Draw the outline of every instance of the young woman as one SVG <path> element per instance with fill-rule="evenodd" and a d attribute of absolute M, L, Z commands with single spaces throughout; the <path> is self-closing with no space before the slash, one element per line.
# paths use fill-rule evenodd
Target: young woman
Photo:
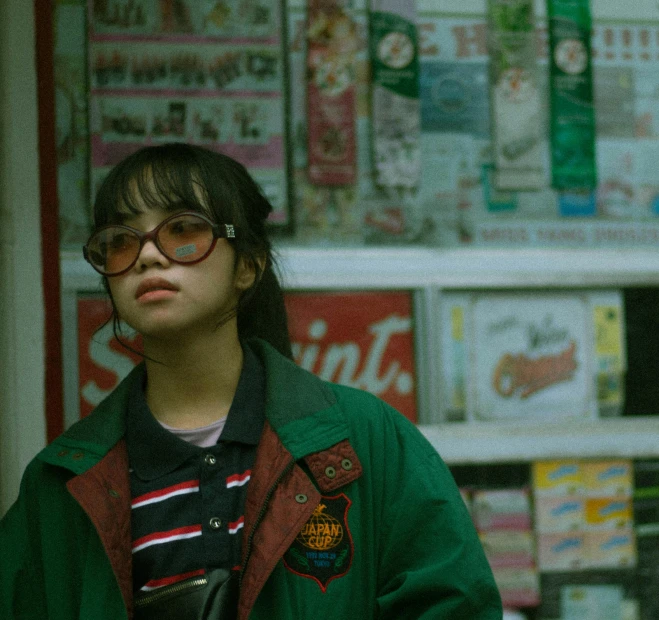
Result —
<path fill-rule="evenodd" d="M 264 224 L 272 208 L 243 167 L 232 159 L 197 147 L 180 144 L 145 148 L 120 163 L 101 185 L 94 208 L 95 229 L 84 250 L 86 258 L 102 276 L 113 305 L 116 334 L 121 319 L 142 335 L 144 360 L 91 415 L 73 426 L 35 458 L 26 470 L 19 497 L 0 525 L 0 618 L 119 620 L 125 618 L 351 619 L 356 618 L 494 620 L 502 617 L 500 598 L 472 523 L 450 474 L 436 452 L 409 421 L 372 395 L 321 381 L 292 363 L 282 293 L 276 278 Z"/>

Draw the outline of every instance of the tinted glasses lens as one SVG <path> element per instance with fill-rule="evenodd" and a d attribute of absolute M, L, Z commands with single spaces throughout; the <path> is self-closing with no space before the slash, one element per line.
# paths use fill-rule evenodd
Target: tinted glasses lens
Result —
<path fill-rule="evenodd" d="M 138 255 L 140 243 L 139 238 L 128 230 L 120 227 L 108 227 L 95 234 L 88 244 L 88 256 L 94 267 L 103 274 L 109 275 L 121 272 L 128 268 Z"/>
<path fill-rule="evenodd" d="M 159 245 L 166 256 L 176 262 L 180 263 L 197 261 L 204 257 L 211 247 L 214 241 L 212 226 L 205 219 L 192 215 L 181 215 L 166 222 L 159 231 L 158 236 Z"/>

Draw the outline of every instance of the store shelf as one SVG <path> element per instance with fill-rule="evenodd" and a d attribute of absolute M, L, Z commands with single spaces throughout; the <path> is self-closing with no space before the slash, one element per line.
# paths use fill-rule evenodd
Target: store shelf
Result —
<path fill-rule="evenodd" d="M 385 248 L 351 247 L 305 248 L 281 245 L 277 250 L 283 283 L 287 288 L 323 289 L 425 288 L 431 286 L 454 288 L 481 288 L 625 286 L 659 285 L 659 253 L 656 249 L 634 250 L 479 249 L 475 248 L 443 249 L 408 247 Z M 63 251 L 61 258 L 63 281 L 66 288 L 81 286 L 98 286 L 99 278 L 77 251 Z"/>
<path fill-rule="evenodd" d="M 281 247 L 279 251 L 285 286 L 293 288 L 360 289 L 389 288 L 422 288 L 432 286 L 451 288 L 561 287 L 608 286 L 613 287 L 659 285 L 659 253 L 655 249 L 635 250 L 621 250 L 489 249 L 465 248 L 446 250 L 426 248 L 319 248 Z"/>
<path fill-rule="evenodd" d="M 567 421 L 548 424 L 480 423 L 455 423 L 433 426 L 420 426 L 422 432 L 447 463 L 452 464 L 511 462 L 577 458 L 581 459 L 600 458 L 640 458 L 659 457 L 659 416 L 653 417 L 630 417 L 583 421 Z"/>

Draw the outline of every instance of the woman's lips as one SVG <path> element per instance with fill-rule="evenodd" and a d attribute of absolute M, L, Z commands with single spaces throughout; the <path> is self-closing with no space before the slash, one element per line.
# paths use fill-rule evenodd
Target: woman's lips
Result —
<path fill-rule="evenodd" d="M 142 301 L 164 299 L 171 297 L 177 292 L 178 288 L 170 282 L 162 278 L 149 278 L 139 284 L 134 297 Z"/>

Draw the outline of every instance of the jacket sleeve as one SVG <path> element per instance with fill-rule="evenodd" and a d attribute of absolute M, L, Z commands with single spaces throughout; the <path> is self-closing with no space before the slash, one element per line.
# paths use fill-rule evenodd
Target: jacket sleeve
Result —
<path fill-rule="evenodd" d="M 10 620 L 36 620 L 48 617 L 44 595 L 45 590 L 39 548 L 39 535 L 35 532 L 30 532 L 30 524 L 34 522 L 29 510 L 30 482 L 31 477 L 27 472 L 23 479 L 18 499 L 0 522 L 0 618 Z"/>
<path fill-rule="evenodd" d="M 450 472 L 435 450 L 412 423 L 383 403 L 381 445 L 383 475 L 378 519 L 381 527 L 380 538 L 378 582 L 378 619 L 500 620 L 503 614 L 500 596 L 473 523 Z"/>

